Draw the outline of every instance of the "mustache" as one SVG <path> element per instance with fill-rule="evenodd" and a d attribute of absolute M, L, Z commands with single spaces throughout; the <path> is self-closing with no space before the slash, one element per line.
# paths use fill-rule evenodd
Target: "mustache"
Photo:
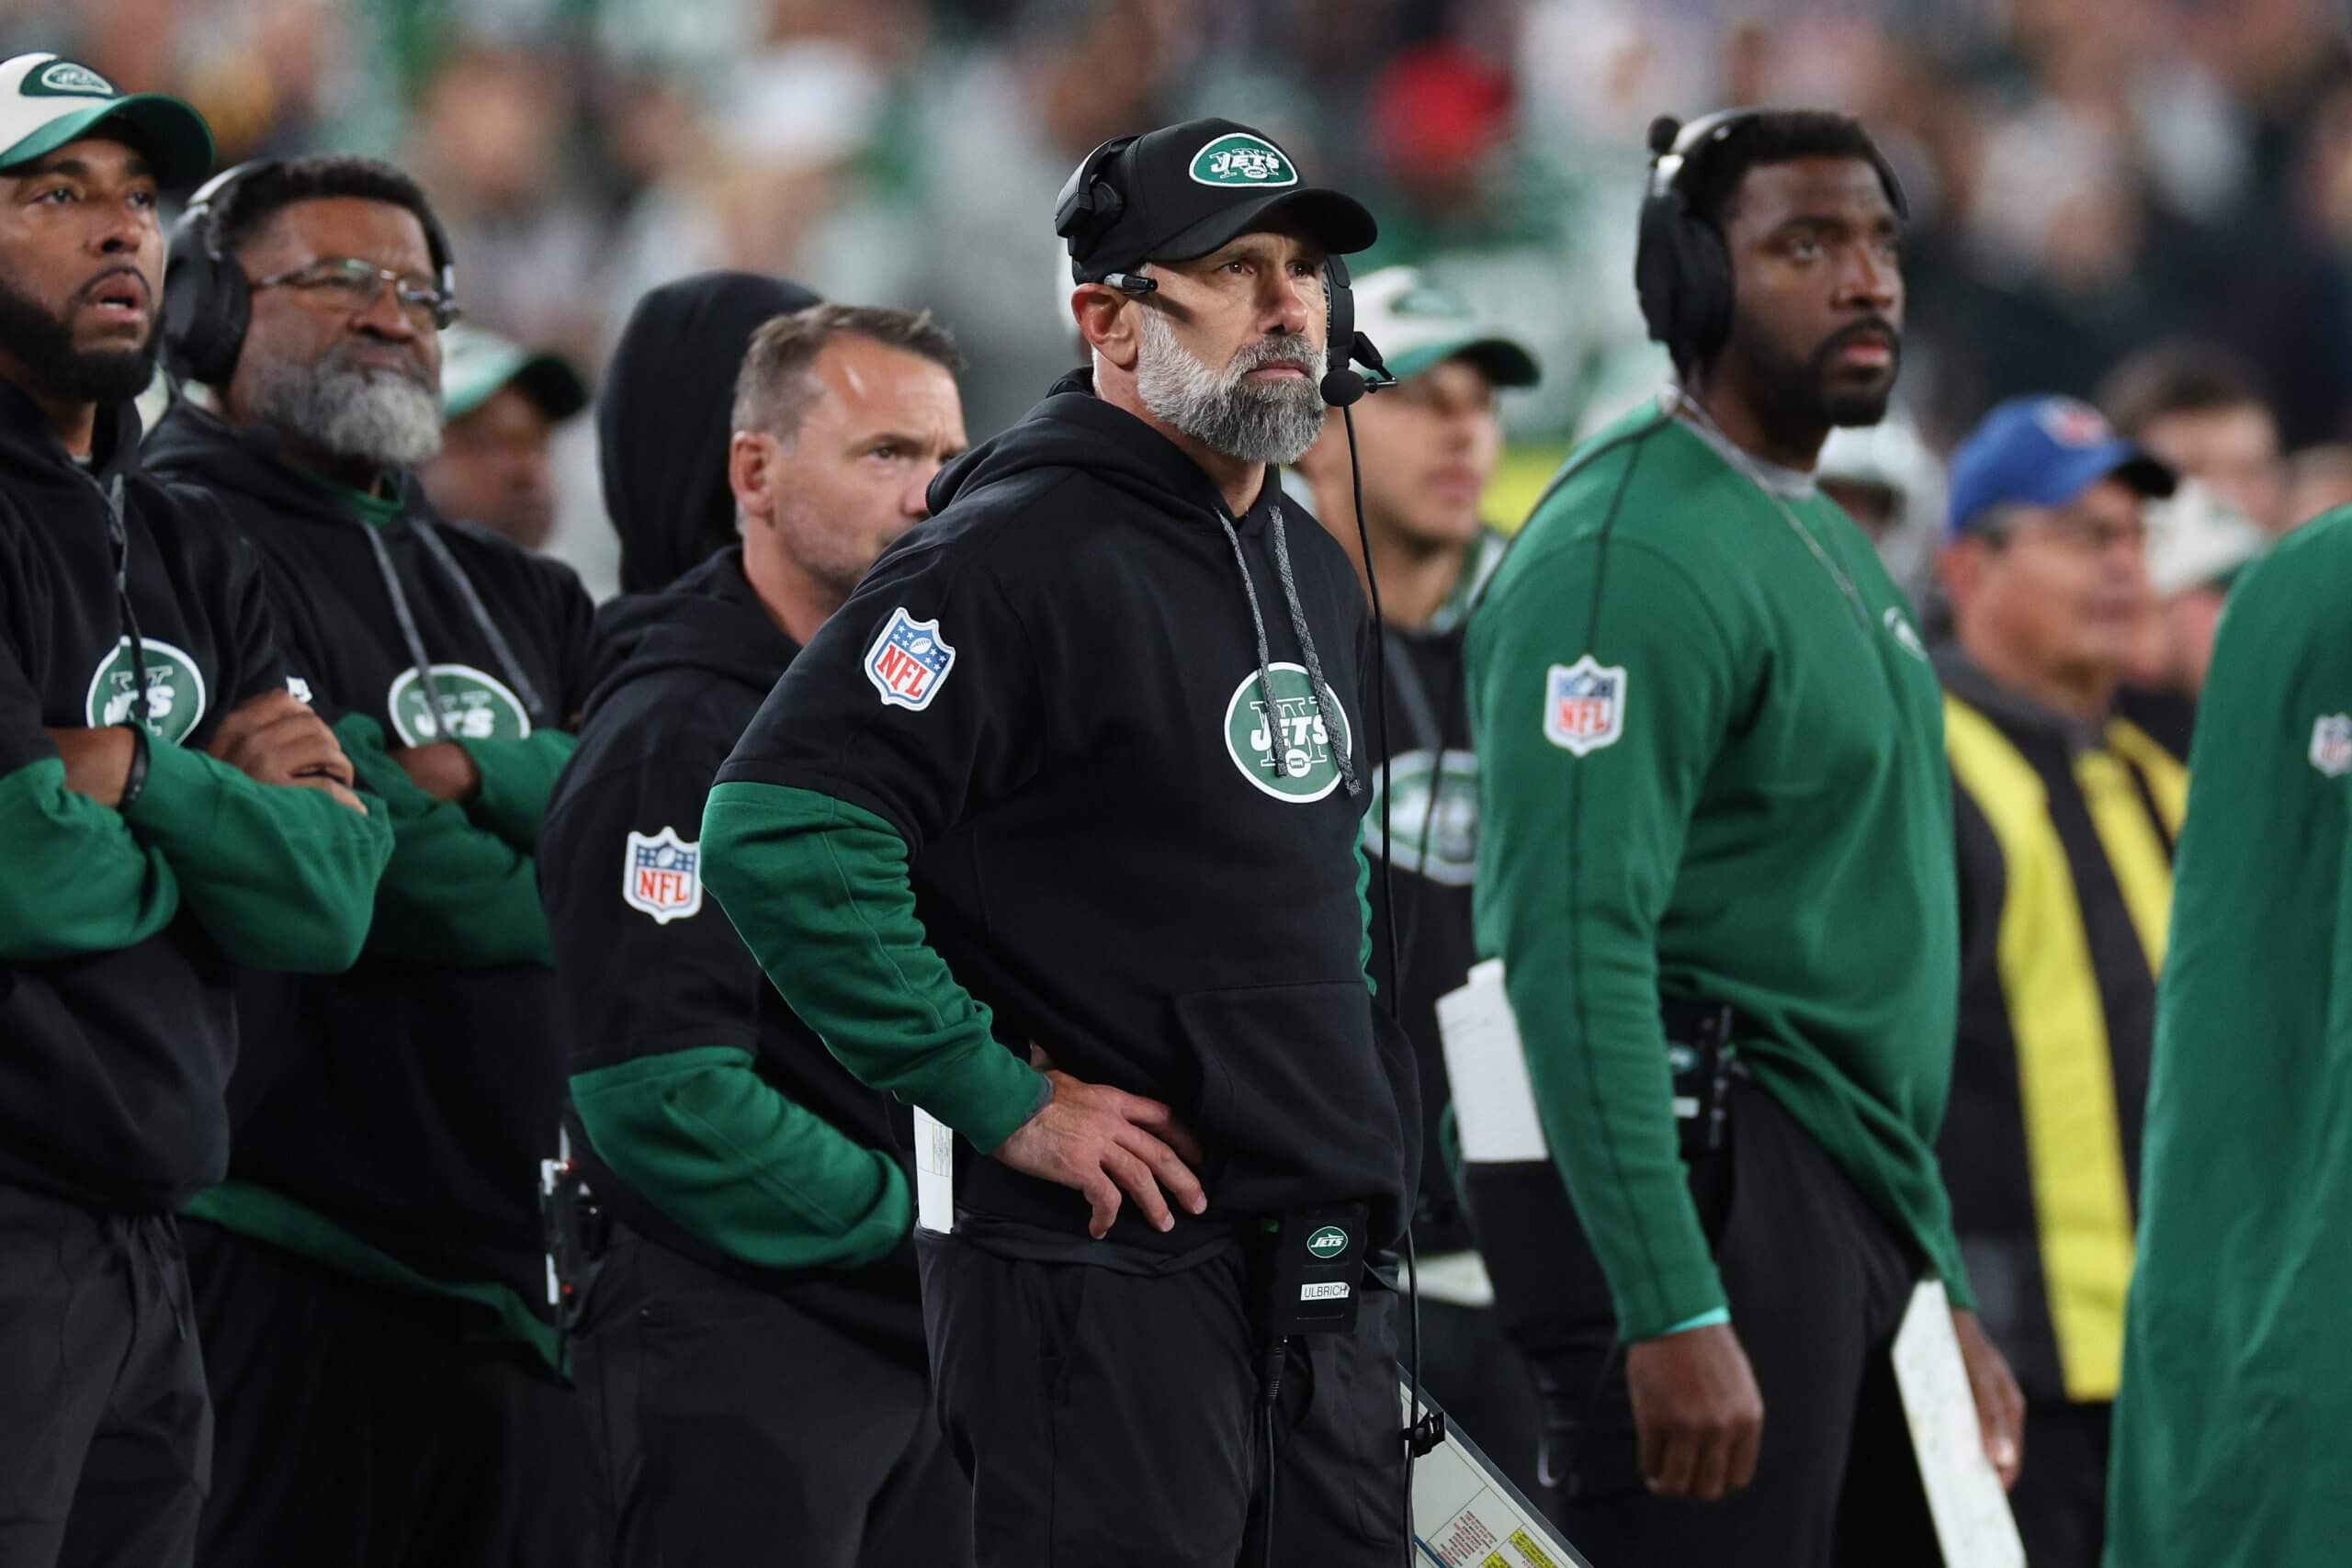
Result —
<path fill-rule="evenodd" d="M 347 344 L 338 344 L 329 351 L 319 367 L 323 371 L 335 372 L 370 378 L 380 373 L 393 374 L 437 394 L 439 382 L 426 369 L 420 356 L 412 349 L 401 350 L 402 363 L 397 367 L 356 362 Z"/>
<path fill-rule="evenodd" d="M 1318 355 L 1304 337 L 1285 334 L 1262 338 L 1238 350 L 1228 363 L 1227 376 L 1235 379 L 1254 370 L 1276 365 L 1294 365 L 1312 372 Z"/>
<path fill-rule="evenodd" d="M 1859 343 L 1881 343 L 1899 358 L 1902 347 L 1901 335 L 1894 326 L 1883 317 L 1872 315 L 1849 323 L 1824 340 L 1813 355 L 1816 364 L 1825 364 L 1838 352 Z"/>
<path fill-rule="evenodd" d="M 130 265 L 119 265 L 104 269 L 91 277 L 73 294 L 71 301 L 76 304 L 87 302 L 95 298 L 103 287 L 119 278 L 130 278 L 137 284 L 143 302 L 152 306 L 154 291 L 145 276 Z"/>

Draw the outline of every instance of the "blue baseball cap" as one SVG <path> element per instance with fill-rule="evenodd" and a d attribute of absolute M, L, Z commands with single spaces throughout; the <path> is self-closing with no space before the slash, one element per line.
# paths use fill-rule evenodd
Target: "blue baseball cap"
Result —
<path fill-rule="evenodd" d="M 2120 479 L 2148 497 L 2170 496 L 2177 484 L 2174 471 L 2133 442 L 2121 438 L 2097 410 L 2076 399 L 2051 396 L 2014 398 L 1995 407 L 1954 452 L 1950 466 L 1950 532 L 1960 536 L 1998 509 L 2007 506 L 2061 507 L 2069 504 L 2095 484 L 2109 478 Z"/>

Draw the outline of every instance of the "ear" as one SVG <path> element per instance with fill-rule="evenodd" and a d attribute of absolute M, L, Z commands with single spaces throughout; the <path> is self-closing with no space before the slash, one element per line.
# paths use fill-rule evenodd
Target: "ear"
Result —
<path fill-rule="evenodd" d="M 728 478 L 739 514 L 764 522 L 772 518 L 775 508 L 777 478 L 777 444 L 771 435 L 738 430 L 731 434 L 729 455 Z"/>
<path fill-rule="evenodd" d="M 1071 297 L 1071 308 L 1078 329 L 1088 347 L 1121 370 L 1132 370 L 1140 356 L 1140 310 L 1149 306 L 1101 283 L 1080 284 Z"/>
<path fill-rule="evenodd" d="M 1990 550 L 1983 539 L 1965 536 L 1945 546 L 1936 561 L 1937 575 L 1956 611 L 1974 600 L 1989 567 Z"/>

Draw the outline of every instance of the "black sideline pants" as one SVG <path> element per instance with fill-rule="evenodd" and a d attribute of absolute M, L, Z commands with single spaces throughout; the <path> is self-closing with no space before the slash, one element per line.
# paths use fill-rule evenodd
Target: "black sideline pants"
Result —
<path fill-rule="evenodd" d="M 786 1303 L 644 1238 L 624 1235 L 607 1247 L 573 1351 L 574 1371 L 596 1461 L 589 1562 L 600 1568 L 956 1568 L 970 1561 L 969 1489 L 936 1432 L 925 1373 Z"/>
<path fill-rule="evenodd" d="M 981 1567 L 1258 1568 L 1266 1528 L 1265 1351 L 1252 1326 L 1247 1272 L 1238 1249 L 1170 1275 L 1143 1276 L 1081 1262 L 1038 1262 L 999 1256 L 963 1238 L 918 1232 L 926 1319 L 943 1425 L 958 1461 L 972 1478 L 978 1560 Z M 1365 1292 L 1355 1333 L 1295 1338 L 1286 1347 L 1273 1421 L 1273 1562 L 1284 1568 L 1395 1568 L 1403 1562 L 1403 1440 L 1396 1359 L 1396 1295 L 1377 1287 Z"/>
<path fill-rule="evenodd" d="M 173 1221 L 165 1216 L 108 1213 L 0 1184 L 0 1568 L 183 1568 L 191 1562 L 198 1519 L 212 1469 L 213 1417 L 189 1309 L 188 1272 Z"/>
<path fill-rule="evenodd" d="M 585 1442 L 571 1393 L 524 1346 L 469 1339 L 451 1305 L 377 1287 L 207 1223 L 184 1221 L 207 1371 L 217 1399 L 218 1458 L 212 1495 L 203 1513 L 198 1560 L 202 1568 L 254 1568 L 277 1564 L 356 1568 L 575 1568 L 584 1538 Z"/>

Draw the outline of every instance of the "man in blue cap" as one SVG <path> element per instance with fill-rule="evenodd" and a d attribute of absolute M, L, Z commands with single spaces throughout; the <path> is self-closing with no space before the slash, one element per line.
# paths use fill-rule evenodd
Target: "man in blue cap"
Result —
<path fill-rule="evenodd" d="M 1934 655 L 1946 692 L 1946 749 L 1951 765 L 1962 926 L 1961 1001 L 1952 1088 L 1939 1147 L 1958 1235 L 1983 1321 L 2025 1390 L 2033 1454 L 2011 1496 L 2029 1560 L 2041 1568 L 2095 1568 L 2101 1551 L 2110 1408 L 2118 1383 L 2156 994 L 2172 895 L 2172 851 L 2186 810 L 2187 773 L 2169 752 L 2112 709 L 2119 680 L 2154 606 L 2148 571 L 2146 502 L 2173 491 L 2173 473 L 2074 400 L 2028 397 L 1998 406 L 1953 456 L 1950 542 L 1939 565 L 1953 608 L 1955 640 Z"/>

